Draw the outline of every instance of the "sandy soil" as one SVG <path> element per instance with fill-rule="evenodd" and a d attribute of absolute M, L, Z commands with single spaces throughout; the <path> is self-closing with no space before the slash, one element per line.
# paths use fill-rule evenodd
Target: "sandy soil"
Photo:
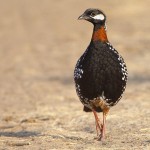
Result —
<path fill-rule="evenodd" d="M 121 1 L 115 0 L 111 1 L 63 0 L 58 1 L 50 0 L 21 0 L 4 0 L 0 2 L 0 96 L 0 150 L 31 150 L 67 149 L 80 150 L 85 149 L 92 150 L 103 149 L 101 150 L 113 149 L 118 150 L 122 149 L 127 150 L 150 150 L 150 69 L 149 65 L 150 59 L 150 21 L 149 17 L 150 11 L 149 9 L 150 1 L 132 0 Z M 94 139 L 96 135 L 94 118 L 92 113 L 86 113 L 82 111 L 83 107 L 76 95 L 73 80 L 73 71 L 77 60 L 86 48 L 91 37 L 92 31 L 92 25 L 84 21 L 77 21 L 77 17 L 88 7 L 97 7 L 103 9 L 108 17 L 108 34 L 109 40 L 114 46 L 123 56 L 127 64 L 129 73 L 129 78 L 126 91 L 122 99 L 116 106 L 112 108 L 107 118 L 107 136 L 105 141 L 101 142 Z"/>

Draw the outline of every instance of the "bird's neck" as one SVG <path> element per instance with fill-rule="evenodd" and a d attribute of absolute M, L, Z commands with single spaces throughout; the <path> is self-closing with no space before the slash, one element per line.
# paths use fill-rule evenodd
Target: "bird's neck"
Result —
<path fill-rule="evenodd" d="M 94 25 L 93 33 L 92 37 L 92 41 L 95 41 L 93 42 L 97 41 L 104 42 L 108 42 L 107 36 L 106 32 L 105 25 Z"/>

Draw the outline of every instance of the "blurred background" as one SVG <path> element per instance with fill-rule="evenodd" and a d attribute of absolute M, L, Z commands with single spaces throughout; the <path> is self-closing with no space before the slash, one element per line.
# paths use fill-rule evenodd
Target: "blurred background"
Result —
<path fill-rule="evenodd" d="M 149 114 L 150 80 L 150 69 L 149 65 L 150 57 L 150 20 L 149 16 L 150 12 L 149 6 L 150 0 L 124 0 L 126 1 L 112 0 L 105 1 L 99 0 L 42 0 L 0 0 L 0 111 L 1 115 L 0 120 L 0 144 L 1 148 L 12 145 L 16 147 L 15 142 L 19 142 L 22 137 L 27 143 L 23 145 L 27 149 L 40 146 L 40 141 L 42 144 L 41 134 L 44 139 L 45 149 L 50 148 L 60 148 L 63 144 L 63 148 L 79 148 L 77 149 L 87 148 L 86 145 L 82 146 L 85 141 L 84 137 L 91 137 L 89 143 L 93 141 L 92 136 L 96 135 L 95 131 L 93 115 L 82 112 L 82 106 L 76 94 L 73 81 L 73 72 L 77 60 L 84 51 L 90 42 L 93 25 L 85 21 L 78 21 L 77 18 L 88 8 L 98 8 L 103 10 L 107 16 L 107 32 L 109 40 L 112 44 L 121 54 L 124 58 L 128 68 L 129 75 L 129 79 L 126 91 L 121 101 L 112 111 L 108 117 L 108 134 L 110 138 L 108 140 L 112 147 L 111 139 L 115 137 L 119 145 L 113 145 L 115 148 L 122 145 L 121 139 L 116 137 L 118 132 L 123 132 L 120 128 L 124 125 L 125 130 L 130 131 L 135 126 L 134 132 L 130 136 L 132 141 L 124 145 L 128 148 L 132 145 L 134 146 L 137 140 L 137 146 L 147 147 L 149 124 L 148 118 Z M 125 134 L 122 138 L 130 141 Z M 142 133 L 137 132 L 143 127 Z M 112 134 L 111 128 L 114 128 L 114 134 Z M 115 125 L 119 117 L 118 126 Z M 93 145 L 87 144 L 90 149 Z M 78 147 L 74 147 L 77 141 Z M 75 134 L 78 130 L 78 136 Z M 78 137 L 81 141 L 78 143 Z M 139 139 L 135 139 L 138 135 Z M 49 143 L 52 139 L 53 143 Z M 110 144 L 106 145 L 110 148 Z"/>

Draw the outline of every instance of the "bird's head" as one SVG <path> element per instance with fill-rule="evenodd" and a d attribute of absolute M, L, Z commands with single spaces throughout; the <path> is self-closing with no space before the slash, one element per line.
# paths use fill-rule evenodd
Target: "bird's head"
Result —
<path fill-rule="evenodd" d="M 97 9 L 90 8 L 88 9 L 80 16 L 79 17 L 78 19 L 81 20 L 86 20 L 94 24 L 94 25 L 98 24 L 105 25 L 106 17 L 106 16 L 101 10 Z"/>

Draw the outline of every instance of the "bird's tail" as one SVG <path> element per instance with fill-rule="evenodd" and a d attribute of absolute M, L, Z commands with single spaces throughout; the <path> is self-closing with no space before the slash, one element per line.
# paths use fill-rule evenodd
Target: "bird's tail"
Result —
<path fill-rule="evenodd" d="M 89 108 L 85 106 L 83 107 L 83 111 L 87 112 L 91 112 L 92 110 Z"/>
<path fill-rule="evenodd" d="M 93 111 L 89 108 L 85 106 L 83 107 L 83 111 L 87 112 L 91 112 Z M 102 112 L 102 109 L 100 107 L 96 107 L 93 109 L 97 112 Z"/>

